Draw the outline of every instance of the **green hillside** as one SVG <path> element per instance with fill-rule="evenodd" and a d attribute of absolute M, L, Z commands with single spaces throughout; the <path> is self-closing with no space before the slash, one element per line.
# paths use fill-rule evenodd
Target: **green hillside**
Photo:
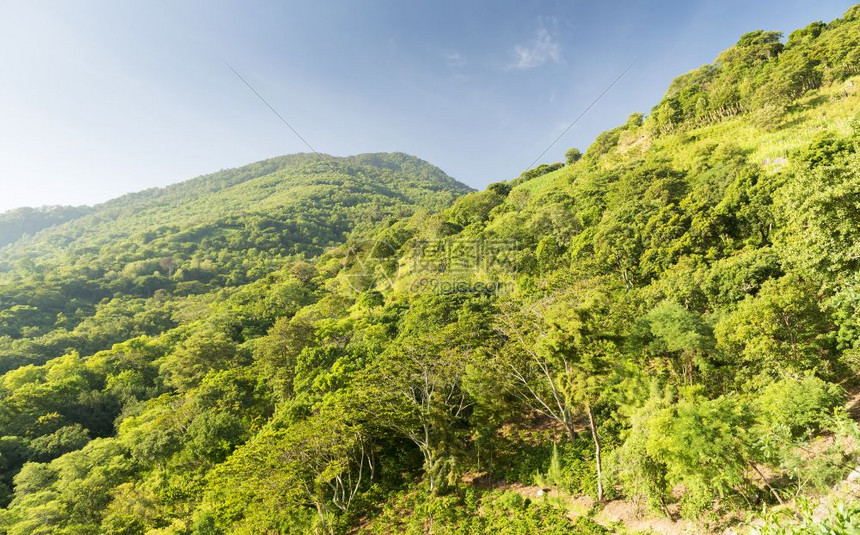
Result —
<path fill-rule="evenodd" d="M 0 248 L 16 241 L 27 235 L 31 235 L 49 227 L 57 225 L 86 214 L 90 209 L 86 207 L 53 206 L 38 208 L 20 208 L 0 214 Z"/>
<path fill-rule="evenodd" d="M 178 302 L 197 302 L 195 297 L 239 287 L 298 259 L 315 256 L 331 245 L 342 242 L 348 233 L 388 219 L 408 216 L 419 210 L 439 210 L 470 189 L 422 160 L 403 154 L 371 154 L 339 158 L 303 154 L 276 158 L 198 178 L 161 189 L 154 189 L 117 198 L 1 249 L 0 264 L 0 369 L 7 370 L 25 363 L 40 363 L 74 349 L 86 355 L 140 334 L 156 334 L 179 324 L 171 317 Z"/>
<path fill-rule="evenodd" d="M 677 78 L 656 108 L 600 135 L 584 154 L 472 193 L 427 163 L 404 155 L 367 155 L 321 162 L 311 155 L 285 157 L 118 199 L 3 249 L 0 301 L 3 319 L 0 438 L 3 480 L 0 528 L 7 533 L 225 534 L 295 533 L 524 534 L 682 533 L 853 534 L 860 528 L 860 379 L 860 5 L 839 20 L 811 25 L 784 38 L 769 32 L 748 33 L 710 65 Z"/>

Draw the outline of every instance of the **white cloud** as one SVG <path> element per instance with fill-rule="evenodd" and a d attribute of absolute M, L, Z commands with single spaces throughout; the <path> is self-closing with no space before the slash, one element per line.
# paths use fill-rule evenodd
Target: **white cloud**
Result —
<path fill-rule="evenodd" d="M 556 38 L 550 30 L 545 27 L 541 27 L 537 32 L 535 38 L 527 44 L 515 46 L 514 53 L 514 59 L 509 68 L 521 70 L 538 67 L 548 62 L 560 63 L 562 60 L 561 51 L 561 47 Z"/>
<path fill-rule="evenodd" d="M 445 53 L 445 60 L 448 67 L 457 68 L 463 67 L 467 64 L 467 60 L 463 55 L 456 51 Z"/>

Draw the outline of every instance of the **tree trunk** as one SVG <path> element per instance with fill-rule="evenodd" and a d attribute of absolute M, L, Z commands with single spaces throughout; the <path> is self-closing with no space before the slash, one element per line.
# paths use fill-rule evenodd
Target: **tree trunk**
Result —
<path fill-rule="evenodd" d="M 435 494 L 436 489 L 435 478 L 436 480 L 435 468 L 436 460 L 433 454 L 428 447 L 423 449 L 424 457 L 424 469 L 427 477 L 430 493 Z"/>
<path fill-rule="evenodd" d="M 565 427 L 568 437 L 569 441 L 572 443 L 576 441 L 577 435 L 576 431 L 572 423 L 568 424 L 569 423 L 565 423 Z"/>
<path fill-rule="evenodd" d="M 589 420 L 589 425 L 595 448 L 595 454 L 597 478 L 598 501 L 603 502 L 602 468 L 601 457 L 601 446 L 594 420 L 593 412 L 591 406 L 587 404 L 586 408 Z"/>
<path fill-rule="evenodd" d="M 332 528 L 329 525 L 326 516 L 326 512 L 323 505 L 319 500 L 315 500 L 314 502 L 320 522 L 320 526 L 322 529 L 324 534 L 331 535 L 333 532 Z M 314 531 L 319 535 L 319 527 Z"/>
<path fill-rule="evenodd" d="M 666 504 L 664 496 L 660 495 L 660 503 L 663 510 L 667 517 L 673 522 L 675 521 L 674 515 L 672 513 Z"/>
<path fill-rule="evenodd" d="M 782 499 L 778 493 L 769 483 L 767 479 L 764 475 L 759 469 L 753 461 L 748 461 L 749 466 L 756 472 L 766 487 L 772 494 L 780 505 L 784 506 L 785 504 Z"/>

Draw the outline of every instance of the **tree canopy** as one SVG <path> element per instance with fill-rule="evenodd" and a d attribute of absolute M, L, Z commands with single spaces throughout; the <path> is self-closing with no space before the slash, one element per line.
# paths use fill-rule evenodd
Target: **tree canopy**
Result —
<path fill-rule="evenodd" d="M 800 29 L 784 40 L 777 32 L 751 31 L 709 65 L 677 78 L 650 115 L 634 114 L 623 125 L 599 135 L 585 153 L 569 151 L 566 164 L 547 164 L 475 192 L 420 159 L 397 153 L 347 157 L 285 156 L 120 198 L 92 208 L 25 211 L 0 216 L 0 239 L 7 239 L 0 267 L 0 531 L 11 534 L 444 533 L 616 533 L 607 501 L 619 499 L 703 531 L 733 529 L 752 514 L 774 515 L 755 522 L 761 533 L 851 533 L 858 517 L 856 503 L 835 504 L 857 490 L 848 474 L 858 465 L 860 432 L 845 399 L 858 393 L 860 338 L 858 149 L 860 144 L 859 16 L 855 7 L 841 19 Z M 833 507 L 829 515 L 808 514 L 803 503 Z"/>

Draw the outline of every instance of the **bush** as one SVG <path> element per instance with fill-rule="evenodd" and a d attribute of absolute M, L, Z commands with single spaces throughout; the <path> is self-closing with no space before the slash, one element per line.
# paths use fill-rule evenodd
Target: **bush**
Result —
<path fill-rule="evenodd" d="M 773 435 L 777 430 L 784 429 L 788 436 L 783 438 L 806 438 L 823 427 L 834 408 L 841 406 L 845 395 L 839 386 L 824 381 L 812 375 L 807 375 L 801 379 L 788 378 L 773 383 L 763 388 L 755 402 L 757 415 L 757 427 L 761 433 Z"/>
<path fill-rule="evenodd" d="M 570 165 L 574 164 L 582 158 L 582 154 L 580 150 L 574 147 L 569 149 L 565 154 L 566 164 Z"/>

